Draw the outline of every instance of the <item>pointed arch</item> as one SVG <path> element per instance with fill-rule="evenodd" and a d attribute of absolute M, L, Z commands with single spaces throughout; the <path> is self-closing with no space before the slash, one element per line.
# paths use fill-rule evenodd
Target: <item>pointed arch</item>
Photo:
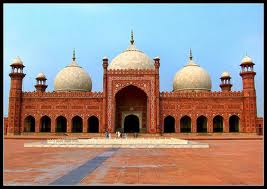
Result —
<path fill-rule="evenodd" d="M 72 118 L 72 132 L 77 133 L 79 133 L 83 131 L 83 121 L 81 117 L 80 116 L 76 116 Z"/>
<path fill-rule="evenodd" d="M 223 117 L 219 115 L 218 115 L 214 117 L 213 120 L 213 132 L 223 132 Z"/>
<path fill-rule="evenodd" d="M 51 132 L 51 121 L 50 117 L 49 117 L 45 115 L 46 116 L 43 116 L 40 120 L 41 125 L 40 126 L 40 132 Z"/>
<path fill-rule="evenodd" d="M 59 116 L 58 118 L 57 116 L 56 123 L 56 132 L 67 132 L 67 119 L 63 116 Z"/>
<path fill-rule="evenodd" d="M 207 117 L 206 117 L 202 115 L 198 117 L 197 120 L 197 132 L 203 133 L 207 133 Z"/>
<path fill-rule="evenodd" d="M 32 116 L 31 115 L 27 116 L 24 120 L 24 132 L 35 132 L 35 118 Z"/>
<path fill-rule="evenodd" d="M 172 116 L 170 115 L 164 118 L 164 133 L 174 133 L 175 131 L 175 118 Z"/>
<path fill-rule="evenodd" d="M 92 116 L 88 118 L 88 132 L 91 133 L 98 133 L 99 131 L 99 120 L 96 116 Z"/>
<path fill-rule="evenodd" d="M 232 115 L 229 119 L 229 132 L 239 132 L 239 130 L 240 124 L 239 126 L 240 122 L 240 118 L 238 116 L 234 115 Z"/>
<path fill-rule="evenodd" d="M 186 115 L 184 116 L 180 119 L 180 132 L 183 133 L 190 133 L 191 131 L 192 122 L 190 117 Z"/>

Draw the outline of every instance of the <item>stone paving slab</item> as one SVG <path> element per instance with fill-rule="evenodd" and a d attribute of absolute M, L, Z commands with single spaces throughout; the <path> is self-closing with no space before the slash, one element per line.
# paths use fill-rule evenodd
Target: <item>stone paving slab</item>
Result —
<path fill-rule="evenodd" d="M 61 139 L 50 140 L 38 142 L 25 143 L 23 147 L 58 147 L 71 148 L 69 147 L 76 148 L 209 148 L 209 145 L 205 143 L 196 142 L 173 138 L 163 138 L 159 139 L 155 138 L 150 139 L 138 138 L 136 139 L 77 139 L 73 140 Z"/>
<path fill-rule="evenodd" d="M 150 186 L 177 185 L 181 186 L 208 185 L 254 185 L 261 186 L 264 184 L 263 179 L 264 172 L 263 165 L 263 140 L 207 140 L 202 142 L 209 144 L 210 148 L 199 149 L 195 148 L 185 148 L 175 149 L 167 148 L 163 149 L 151 148 L 144 149 L 122 148 L 104 161 L 93 171 L 82 178 L 78 185 L 99 186 Z M 101 155 L 105 157 L 109 156 L 109 153 L 105 153 L 107 149 L 95 148 L 25 148 L 23 143 L 32 142 L 28 140 L 10 139 L 4 139 L 4 158 L 3 185 L 46 185 L 67 174 L 96 157 Z"/>
<path fill-rule="evenodd" d="M 97 167 L 101 165 L 102 162 L 113 155 L 113 153 L 118 149 L 111 149 L 110 151 L 106 152 L 103 153 L 88 161 L 84 164 L 73 170 L 67 174 L 61 177 L 49 184 L 50 185 L 75 185 L 79 183 L 84 177 L 94 171 Z"/>

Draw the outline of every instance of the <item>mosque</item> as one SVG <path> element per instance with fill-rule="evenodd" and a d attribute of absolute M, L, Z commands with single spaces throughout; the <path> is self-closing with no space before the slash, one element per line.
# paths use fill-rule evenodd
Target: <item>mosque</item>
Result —
<path fill-rule="evenodd" d="M 12 61 L 10 75 L 11 81 L 9 101 L 8 117 L 4 119 L 4 131 L 5 135 L 44 134 L 51 135 L 59 133 L 85 135 L 89 133 L 102 133 L 106 131 L 113 132 L 120 131 L 128 133 L 134 132 L 143 133 L 239 133 L 259 133 L 263 128 L 263 117 L 257 117 L 256 96 L 254 77 L 257 73 L 253 70 L 254 62 L 248 55 L 241 60 L 241 69 L 240 73 L 243 87 L 241 91 L 232 91 L 231 77 L 228 72 L 223 72 L 220 77 L 221 82 L 220 87 L 222 91 L 211 91 L 212 83 L 208 72 L 195 62 L 190 48 L 189 61 L 174 75 L 173 84 L 173 90 L 168 92 L 161 92 L 159 79 L 160 57 L 152 59 L 136 47 L 132 32 L 129 46 L 110 62 L 106 56 L 102 59 L 103 73 L 103 92 L 92 92 L 92 81 L 90 75 L 77 63 L 74 50 L 71 63 L 58 72 L 54 80 L 54 91 L 47 93 L 46 76 L 40 72 L 36 77 L 35 91 L 30 92 L 22 91 L 23 78 L 25 77 L 23 61 L 18 57 Z"/>

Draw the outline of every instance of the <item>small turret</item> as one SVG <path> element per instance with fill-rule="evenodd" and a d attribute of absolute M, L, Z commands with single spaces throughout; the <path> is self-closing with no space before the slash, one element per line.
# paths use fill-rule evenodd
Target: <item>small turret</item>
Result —
<path fill-rule="evenodd" d="M 35 84 L 36 91 L 46 92 L 45 91 L 47 87 L 46 82 L 46 80 L 47 80 L 45 75 L 41 72 L 42 73 L 39 73 L 36 77 L 36 86 Z"/>
<path fill-rule="evenodd" d="M 230 74 L 227 72 L 223 72 L 220 78 L 221 79 L 221 83 L 220 86 L 222 91 L 231 91 L 232 84 L 230 82 L 230 78 L 231 80 Z"/>

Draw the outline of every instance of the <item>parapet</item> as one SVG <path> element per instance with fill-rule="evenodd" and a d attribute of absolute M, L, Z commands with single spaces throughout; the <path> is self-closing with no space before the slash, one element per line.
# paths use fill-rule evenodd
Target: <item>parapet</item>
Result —
<path fill-rule="evenodd" d="M 64 98 L 62 97 L 67 98 L 77 97 L 86 98 L 103 98 L 103 92 L 83 92 L 79 91 L 65 92 L 54 92 L 56 91 L 50 92 L 45 92 L 35 91 L 33 92 L 24 92 L 22 93 L 22 97 L 45 97 L 58 98 L 56 97 Z"/>
<path fill-rule="evenodd" d="M 223 92 L 219 91 L 209 92 L 204 91 L 202 92 L 179 92 L 175 91 L 177 92 L 162 92 L 160 93 L 160 97 L 167 98 L 165 97 L 169 97 L 178 98 L 176 97 L 185 98 L 190 98 L 195 97 L 193 98 L 200 97 L 234 97 L 241 97 L 243 96 L 243 92 L 241 91 L 227 91 Z"/>

